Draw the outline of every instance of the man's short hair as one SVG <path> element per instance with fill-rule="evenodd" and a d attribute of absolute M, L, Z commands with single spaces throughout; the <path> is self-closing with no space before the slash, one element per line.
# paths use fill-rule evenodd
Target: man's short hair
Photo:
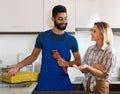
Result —
<path fill-rule="evenodd" d="M 61 12 L 67 13 L 67 10 L 65 6 L 61 5 L 57 5 L 56 7 L 55 5 L 52 11 L 52 16 L 55 17 L 56 17 L 57 13 L 63 13 Z"/>

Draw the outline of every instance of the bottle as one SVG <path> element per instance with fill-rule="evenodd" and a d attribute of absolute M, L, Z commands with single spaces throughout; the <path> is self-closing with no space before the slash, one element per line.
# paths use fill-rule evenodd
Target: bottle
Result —
<path fill-rule="evenodd" d="M 0 68 L 0 81 L 1 79 L 2 71 L 2 67 L 1 67 Z M 2 64 L 2 60 L 0 58 L 0 67 L 1 65 Z"/>
<path fill-rule="evenodd" d="M 26 71 L 34 72 L 34 63 L 31 64 L 26 66 Z"/>

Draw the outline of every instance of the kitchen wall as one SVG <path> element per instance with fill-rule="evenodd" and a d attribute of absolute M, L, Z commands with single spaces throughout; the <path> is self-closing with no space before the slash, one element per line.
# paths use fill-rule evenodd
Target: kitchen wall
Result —
<path fill-rule="evenodd" d="M 34 47 L 35 41 L 37 35 L 33 34 L 34 35 L 0 35 L 0 58 L 3 62 L 4 63 L 0 64 L 0 66 L 4 66 L 2 67 L 17 63 L 23 59 L 23 57 L 24 55 L 24 57 L 31 53 Z M 40 57 L 39 58 L 34 62 L 38 62 Z M 35 68 L 36 71 L 40 70 L 38 69 L 40 68 Z M 37 66 L 36 63 L 35 66 Z M 23 56 L 21 56 L 22 55 L 23 53 Z"/>
<path fill-rule="evenodd" d="M 0 58 L 3 62 L 1 66 L 5 66 L 13 64 L 18 63 L 19 57 L 18 55 L 20 54 L 24 54 L 26 55 L 30 53 L 31 53 L 32 49 L 34 48 L 35 40 L 37 35 L 0 35 Z M 86 50 L 88 46 L 92 45 L 93 44 L 95 43 L 90 40 L 90 33 L 87 31 L 76 31 L 75 35 L 74 35 L 77 39 L 78 40 L 81 57 L 83 57 Z M 113 77 L 118 77 L 118 76 L 120 77 L 119 71 L 120 67 L 120 57 L 119 59 L 120 53 L 120 46 L 119 48 L 118 43 L 120 43 L 120 36 L 114 35 L 114 46 L 116 53 L 117 57 L 118 55 L 116 66 L 113 73 L 112 74 Z M 78 77 L 83 75 L 80 71 L 73 68 L 69 68 L 69 72 L 68 70 L 71 80 L 73 81 Z M 41 54 L 40 57 L 35 62 L 35 71 L 39 71 L 40 66 L 41 62 L 40 59 L 41 61 Z"/>

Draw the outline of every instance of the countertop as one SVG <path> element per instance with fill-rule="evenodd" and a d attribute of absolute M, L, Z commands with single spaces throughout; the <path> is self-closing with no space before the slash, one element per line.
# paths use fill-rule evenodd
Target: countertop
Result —
<path fill-rule="evenodd" d="M 19 87 L 15 88 L 12 87 L 12 88 L 7 87 L 9 88 L 0 88 L 0 94 L 31 94 L 31 93 L 34 89 L 37 83 L 36 82 L 32 82 L 34 83 L 28 87 L 23 87 L 17 88 Z"/>
<path fill-rule="evenodd" d="M 0 88 L 0 94 L 31 94 L 31 93 L 34 89 L 37 84 L 37 82 L 33 82 L 33 84 L 28 87 L 14 88 L 5 88 L 7 87 L 3 88 Z M 71 82 L 74 84 L 81 84 L 84 79 L 84 77 L 78 77 L 73 81 Z M 118 78 L 112 78 L 110 82 L 110 84 L 120 84 L 120 79 Z"/>
<path fill-rule="evenodd" d="M 75 80 L 70 82 L 74 83 L 72 84 L 78 84 L 83 82 L 84 81 L 84 77 L 75 77 Z M 116 77 L 112 77 L 110 80 L 110 84 L 120 84 L 120 78 Z"/>

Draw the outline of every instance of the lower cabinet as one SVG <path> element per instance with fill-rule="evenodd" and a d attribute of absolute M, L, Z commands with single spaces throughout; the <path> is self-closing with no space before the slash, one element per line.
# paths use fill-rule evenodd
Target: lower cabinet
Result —
<path fill-rule="evenodd" d="M 120 92 L 120 84 L 110 84 L 110 91 L 119 91 Z M 119 94 L 120 94 L 120 93 L 119 93 Z"/>
<path fill-rule="evenodd" d="M 110 89 L 110 94 L 120 94 L 120 84 L 110 84 L 109 91 Z M 84 88 L 82 84 L 74 84 L 74 91 L 84 91 Z M 85 92 L 82 94 L 87 94 Z M 77 94 L 77 93 L 76 92 L 76 94 Z"/>
<path fill-rule="evenodd" d="M 72 91 L 35 91 L 31 94 L 87 94 L 84 90 L 84 88 L 82 84 L 74 84 L 74 90 Z M 120 94 L 120 92 L 119 87 L 120 89 L 120 84 L 110 84 L 110 94 Z"/>

